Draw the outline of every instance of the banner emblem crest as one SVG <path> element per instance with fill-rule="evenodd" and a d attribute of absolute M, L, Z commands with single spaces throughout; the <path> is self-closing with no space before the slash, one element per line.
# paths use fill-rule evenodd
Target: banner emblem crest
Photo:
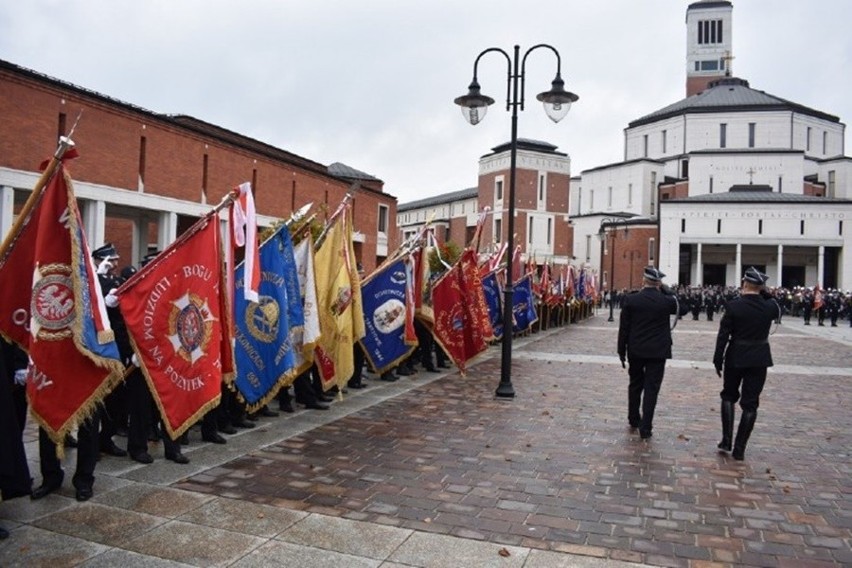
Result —
<path fill-rule="evenodd" d="M 169 332 L 168 337 L 177 354 L 187 361 L 193 364 L 204 355 L 212 334 L 214 318 L 206 300 L 189 291 L 173 302 L 169 320 Z"/>
<path fill-rule="evenodd" d="M 267 295 L 260 296 L 260 303 L 249 302 L 245 311 L 245 320 L 248 331 L 254 338 L 265 343 L 270 343 L 276 340 L 278 336 L 280 316 L 280 307 L 277 301 L 272 297 Z"/>
<path fill-rule="evenodd" d="M 71 276 L 71 266 L 63 264 L 51 264 L 36 268 L 31 303 L 32 324 L 31 329 L 33 337 L 40 340 L 59 340 L 72 336 L 69 327 L 75 318 L 75 306 L 73 282 Z"/>

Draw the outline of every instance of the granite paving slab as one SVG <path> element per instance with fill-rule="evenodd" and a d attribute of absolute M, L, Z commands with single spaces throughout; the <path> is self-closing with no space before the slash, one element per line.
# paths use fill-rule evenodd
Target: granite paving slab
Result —
<path fill-rule="evenodd" d="M 306 517 L 307 513 L 289 510 L 283 508 L 224 498 L 216 498 L 210 501 L 180 517 L 180 521 L 216 528 L 225 529 L 255 536 L 269 538 L 289 529 L 293 525 Z"/>
<path fill-rule="evenodd" d="M 110 546 L 121 546 L 131 539 L 163 523 L 165 519 L 132 511 L 86 502 L 78 506 L 66 508 L 36 520 L 33 525 L 43 529 Z"/>
<path fill-rule="evenodd" d="M 310 515 L 300 521 L 280 534 L 277 539 L 289 542 L 351 555 L 382 560 L 387 559 L 413 532 L 409 530 L 338 518 L 315 515 Z"/>

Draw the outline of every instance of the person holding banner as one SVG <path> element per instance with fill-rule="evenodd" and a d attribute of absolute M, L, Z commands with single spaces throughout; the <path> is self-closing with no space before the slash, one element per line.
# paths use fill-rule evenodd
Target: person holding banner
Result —
<path fill-rule="evenodd" d="M 23 444 L 22 436 L 26 418 L 26 400 L 23 388 L 27 373 L 27 355 L 20 348 L 0 337 L 0 499 L 5 500 L 30 494 L 32 482 Z M 10 533 L 0 526 L 0 539 L 8 538 Z"/>

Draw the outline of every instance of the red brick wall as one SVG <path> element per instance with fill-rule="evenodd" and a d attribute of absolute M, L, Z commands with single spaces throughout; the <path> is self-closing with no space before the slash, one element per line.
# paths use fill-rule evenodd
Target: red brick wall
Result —
<path fill-rule="evenodd" d="M 820 197 L 825 196 L 826 189 L 825 184 L 821 183 L 814 183 L 805 181 L 804 184 L 803 191 L 804 195 L 808 195 Z"/>
<path fill-rule="evenodd" d="M 602 270 L 608 273 L 607 282 L 611 282 L 615 290 L 641 288 L 644 267 L 649 264 L 648 253 L 648 243 L 650 238 L 656 238 L 656 226 L 644 226 L 636 227 L 630 226 L 626 236 L 622 226 L 615 230 L 614 259 L 613 257 L 612 234 L 608 233 L 607 240 L 606 253 L 602 258 Z M 613 262 L 615 278 L 612 280 Z M 656 259 L 657 253 L 655 249 L 654 254 Z"/>
<path fill-rule="evenodd" d="M 282 218 L 308 202 L 314 202 L 314 213 L 325 203 L 330 214 L 340 202 L 351 185 L 348 181 L 336 179 L 297 165 L 275 160 L 257 152 L 182 128 L 164 119 L 121 103 L 108 101 L 60 84 L 3 68 L 0 72 L 0 114 L 3 118 L 3 127 L 0 131 L 0 166 L 34 172 L 41 161 L 52 154 L 56 147 L 60 112 L 65 114 L 66 130 L 70 129 L 82 108 L 82 116 L 73 136 L 80 155 L 68 168 L 75 179 L 135 191 L 139 185 L 141 138 L 145 137 L 144 193 L 167 196 L 201 203 L 204 178 L 204 156 L 207 155 L 207 203 L 214 206 L 232 187 L 256 178 L 255 196 L 259 214 Z M 381 182 L 366 181 L 356 195 L 355 229 L 365 234 L 361 261 L 368 272 L 376 265 L 378 203 L 389 206 L 388 249 L 394 251 L 399 243 L 396 221 L 396 198 L 381 193 Z M 110 219 L 106 227 L 106 238 L 122 248 L 122 256 L 130 261 L 130 222 Z"/>

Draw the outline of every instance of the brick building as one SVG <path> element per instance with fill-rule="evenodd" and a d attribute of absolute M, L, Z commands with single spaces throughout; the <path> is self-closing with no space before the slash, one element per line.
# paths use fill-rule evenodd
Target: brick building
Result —
<path fill-rule="evenodd" d="M 198 218 L 211 210 L 230 189 L 245 181 L 251 181 L 261 225 L 269 225 L 312 201 L 320 219 L 338 205 L 350 189 L 353 193 L 356 254 L 368 273 L 396 247 L 396 197 L 383 192 L 382 180 L 340 163 L 327 166 L 190 116 L 159 114 L 0 60 L 0 116 L 4 117 L 0 137 L 0 234 L 5 236 L 38 178 L 38 164 L 55 151 L 59 135 L 67 134 L 80 116 L 72 137 L 81 156 L 68 164 L 91 247 L 110 241 L 117 245 L 123 264 L 135 264 L 151 249 L 163 249 Z"/>
<path fill-rule="evenodd" d="M 522 260 L 533 257 L 539 265 L 547 261 L 561 266 L 572 262 L 573 230 L 568 217 L 570 182 L 570 159 L 568 155 L 558 151 L 556 146 L 542 141 L 518 139 L 517 146 L 515 196 L 515 244 L 521 247 Z M 504 143 L 479 159 L 478 186 L 399 205 L 397 223 L 404 238 L 414 232 L 430 217 L 440 241 L 451 240 L 460 245 L 471 242 L 480 212 L 489 207 L 488 217 L 483 227 L 480 244 L 480 252 L 488 251 L 508 238 L 508 198 L 510 174 L 510 143 Z"/>

